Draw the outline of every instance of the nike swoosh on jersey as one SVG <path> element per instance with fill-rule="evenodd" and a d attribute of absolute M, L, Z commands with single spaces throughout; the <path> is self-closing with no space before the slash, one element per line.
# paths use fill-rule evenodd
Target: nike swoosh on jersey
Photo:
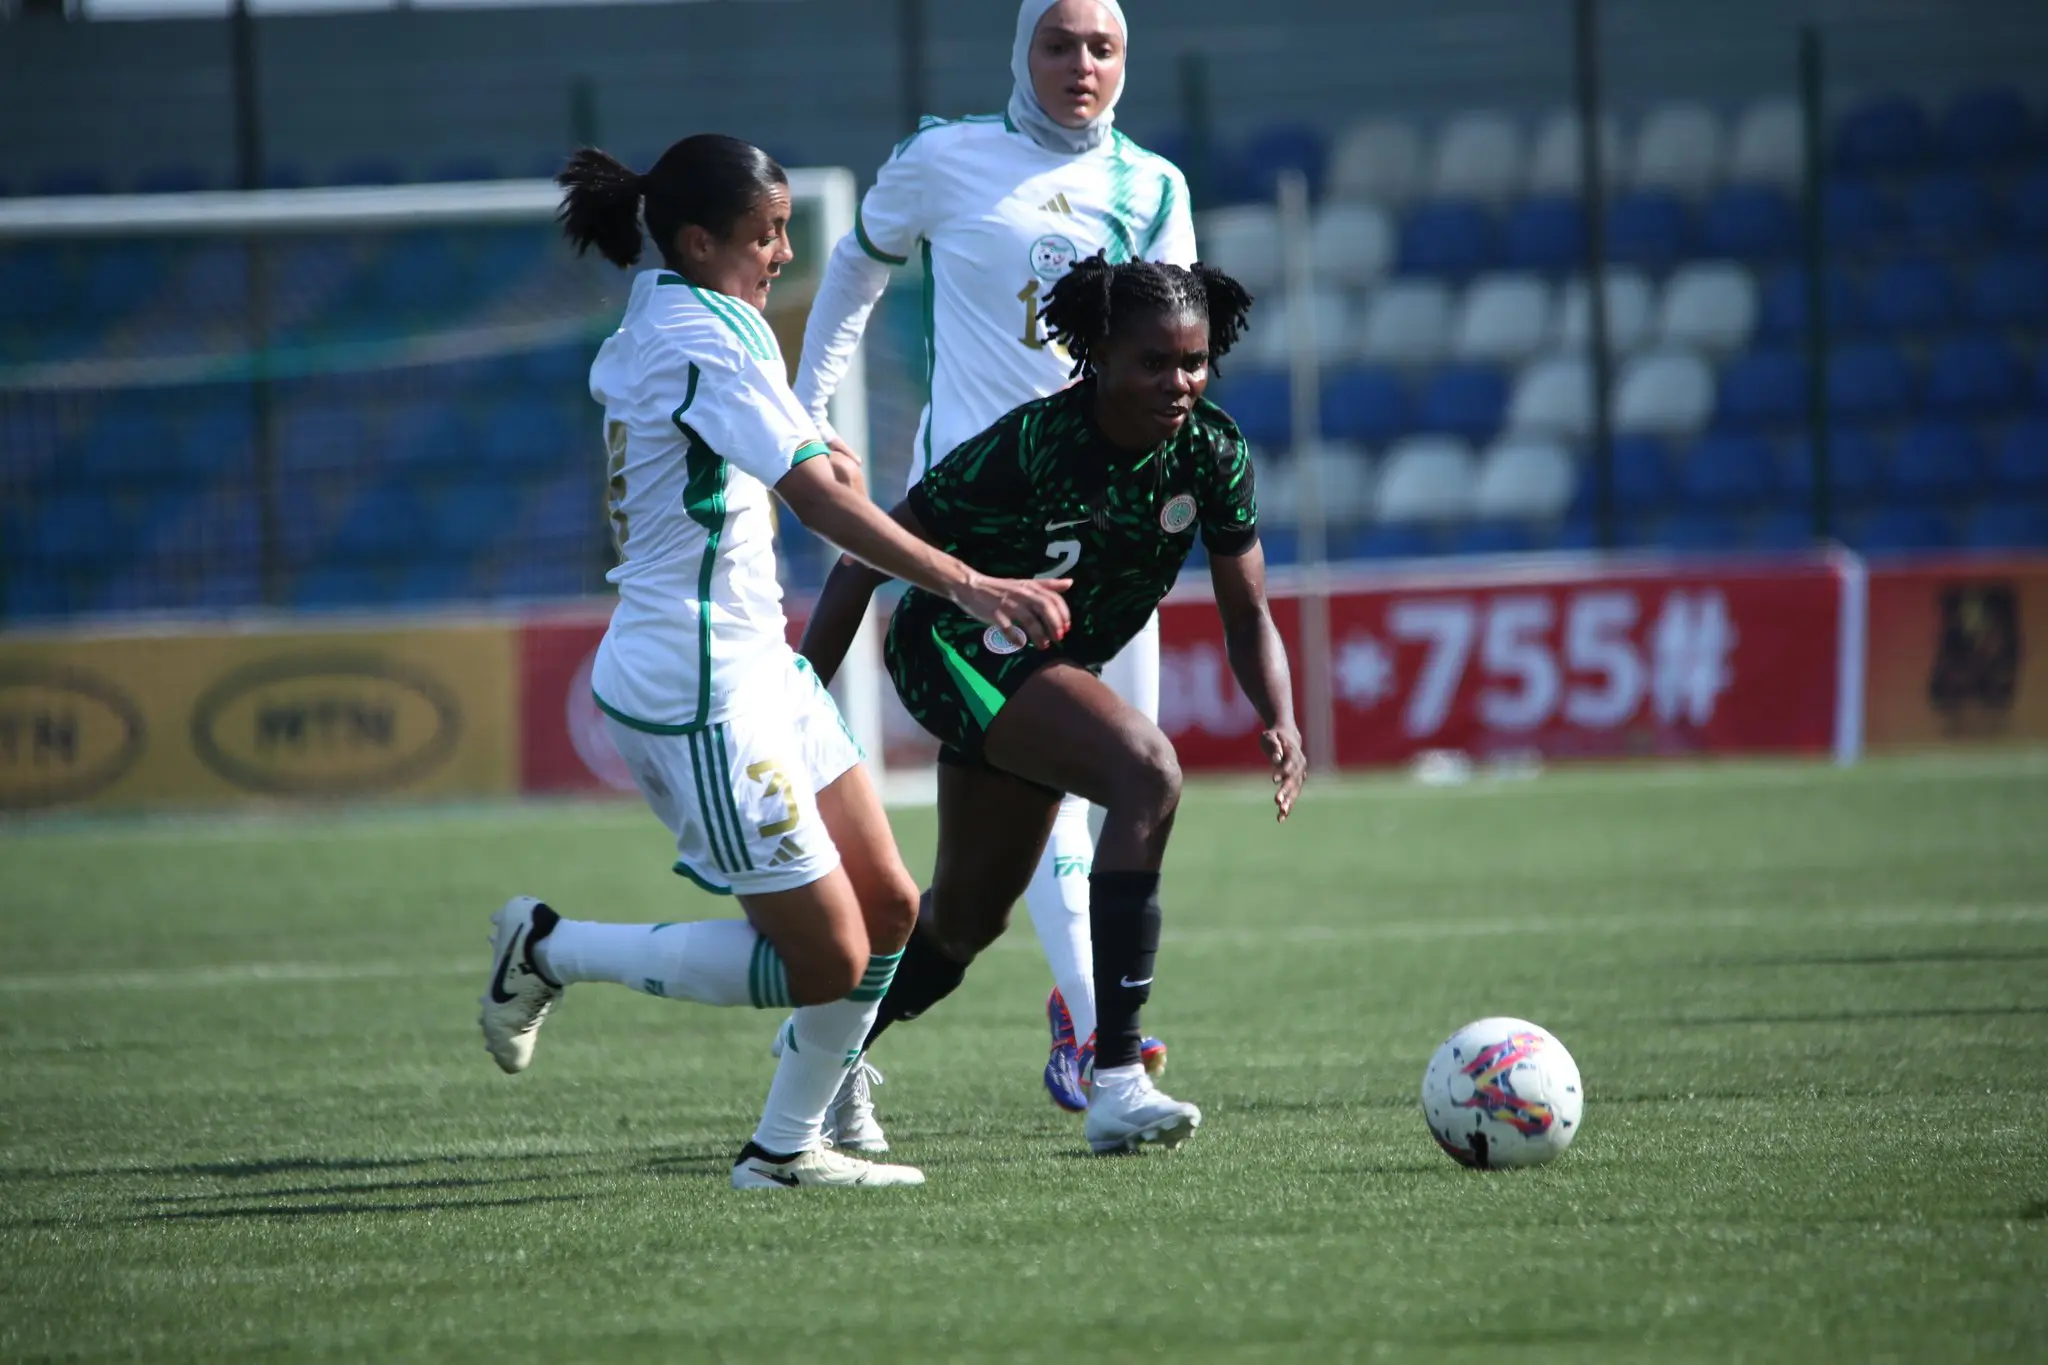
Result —
<path fill-rule="evenodd" d="M 1126 977 L 1120 977 L 1120 984 L 1127 988 L 1138 988 L 1150 985 L 1154 979 L 1149 977 L 1138 981 L 1134 981 Z"/>
<path fill-rule="evenodd" d="M 490 986 L 491 997 L 495 1003 L 510 1003 L 515 997 L 504 989 L 504 983 L 507 967 L 517 955 L 521 940 L 527 929 L 523 925 L 515 934 L 505 953 L 500 958 Z"/>
<path fill-rule="evenodd" d="M 1087 524 L 1093 520 L 1092 516 L 1085 516 L 1073 520 L 1054 522 L 1048 522 L 1045 528 L 1047 532 L 1051 532 L 1076 526 Z"/>

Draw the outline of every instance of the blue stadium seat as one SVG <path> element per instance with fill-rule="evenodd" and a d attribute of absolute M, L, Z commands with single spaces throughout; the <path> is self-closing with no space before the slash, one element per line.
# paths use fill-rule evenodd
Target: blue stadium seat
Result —
<path fill-rule="evenodd" d="M 1943 112 L 1937 142 L 1941 159 L 1953 164 L 1991 166 L 2017 162 L 2038 145 L 2031 128 L 2027 105 L 2012 89 L 1988 89 L 1965 92 L 1957 96 Z"/>
<path fill-rule="evenodd" d="M 379 159 L 360 159 L 344 163 L 335 170 L 327 183 L 337 186 L 373 186 L 402 184 L 406 177 L 395 163 Z"/>
<path fill-rule="evenodd" d="M 1930 360 L 1925 402 L 1934 411 L 1955 414 L 1992 414 L 2019 404 L 2024 394 L 2027 376 L 2021 358 L 2003 336 L 1992 332 L 1954 337 L 1938 346 Z"/>
<path fill-rule="evenodd" d="M 1712 506 L 1736 506 L 1760 503 L 1774 494 L 1780 480 L 1778 457 L 1769 441 L 1758 435 L 1711 434 L 1696 441 L 1684 457 L 1679 480 L 1680 490 L 1687 501 Z"/>
<path fill-rule="evenodd" d="M 249 254 L 240 244 L 211 244 L 186 252 L 175 283 L 176 306 L 181 313 L 211 320 L 245 314 L 249 305 Z"/>
<path fill-rule="evenodd" d="M 279 547 L 286 563 L 301 569 L 317 560 L 335 523 L 338 501 L 316 479 L 286 474 L 280 479 L 275 501 Z"/>
<path fill-rule="evenodd" d="M 1807 278 L 1803 266 L 1785 266 L 1771 273 L 1762 286 L 1759 313 L 1759 337 L 1770 342 L 1798 341 L 1804 339 L 1807 313 Z M 1850 334 L 1866 326 L 1868 315 L 1863 296 L 1847 272 L 1833 267 L 1827 273 L 1829 327 L 1831 335 Z"/>
<path fill-rule="evenodd" d="M 11 623 L 59 617 L 72 614 L 82 603 L 66 575 L 40 570 L 8 574 L 5 583 L 5 618 Z"/>
<path fill-rule="evenodd" d="M 505 226 L 478 230 L 471 236 L 478 277 L 496 287 L 504 287 L 547 260 L 553 243 L 545 230 L 522 226 Z"/>
<path fill-rule="evenodd" d="M 1979 505 L 1966 520 L 1962 540 L 1965 546 L 1978 549 L 2048 549 L 2048 503 L 1991 502 Z"/>
<path fill-rule="evenodd" d="M 2048 255 L 2029 255 L 2013 253 L 1994 257 L 1979 264 L 1971 279 L 1971 312 L 1976 321 L 1989 326 L 2048 325 Z"/>
<path fill-rule="evenodd" d="M 516 538 L 522 502 L 521 491 L 500 479 L 456 484 L 439 491 L 429 499 L 427 510 L 432 547 L 443 557 L 459 560 L 473 557 L 494 544 Z M 578 509 L 592 518 L 599 514 L 593 503 Z"/>
<path fill-rule="evenodd" d="M 2040 167 L 2022 174 L 2011 186 L 2008 203 L 2009 227 L 2013 241 L 2020 244 L 2048 241 L 2048 167 Z"/>
<path fill-rule="evenodd" d="M 292 606 L 307 610 L 340 609 L 380 604 L 389 596 L 384 580 L 376 571 L 356 565 L 319 565 L 301 574 L 293 585 L 290 597 Z"/>
<path fill-rule="evenodd" d="M 2033 405 L 2037 410 L 2048 411 L 2048 353 L 2043 353 L 2039 358 L 2037 363 L 2033 388 Z"/>
<path fill-rule="evenodd" d="M 328 554 L 338 561 L 388 562 L 408 558 L 428 541 L 434 530 L 428 515 L 411 492 L 401 487 L 377 486 L 360 496 L 343 516 L 329 544 Z"/>
<path fill-rule="evenodd" d="M 183 476 L 193 479 L 246 479 L 254 475 L 253 412 L 245 397 L 240 403 L 230 395 L 189 415 L 178 429 L 175 450 L 176 467 Z"/>
<path fill-rule="evenodd" d="M 1886 463 L 1883 446 L 1873 432 L 1863 428 L 1837 427 L 1829 431 L 1830 486 L 1837 499 L 1854 503 L 1869 500 L 1877 492 L 1880 472 Z M 1801 506 L 1810 504 L 1815 489 L 1814 468 L 1810 443 L 1803 437 L 1795 442 L 1783 470 L 1786 492 Z"/>
<path fill-rule="evenodd" d="M 1880 189 L 1869 181 L 1854 177 L 1833 177 L 1825 186 L 1825 229 L 1829 247 L 1836 251 L 1861 252 L 1881 246 L 1897 231 L 1897 216 L 1892 204 Z"/>
<path fill-rule="evenodd" d="M 1399 234 L 1398 259 L 1400 272 L 1464 277 L 1490 265 L 1493 253 L 1493 225 L 1487 212 L 1475 203 L 1448 200 L 1419 204 L 1402 223 Z"/>
<path fill-rule="evenodd" d="M 163 284 L 165 254 L 157 244 L 132 241 L 102 245 L 92 254 L 82 304 L 84 313 L 89 319 L 111 320 L 148 305 L 160 293 Z"/>
<path fill-rule="evenodd" d="M 1925 108 L 1905 96 L 1891 95 L 1874 99 L 1850 111 L 1837 124 L 1833 144 L 1833 161 L 1847 170 L 1896 172 L 1915 169 L 1926 159 L 1932 142 L 1930 122 Z"/>
<path fill-rule="evenodd" d="M 364 421 L 352 407 L 327 402 L 315 401 L 285 406 L 277 421 L 277 465 L 284 475 L 320 473 L 359 467 L 373 452 Z"/>
<path fill-rule="evenodd" d="M 1525 525 L 1514 522 L 1490 521 L 1471 521 L 1459 526 L 1452 534 L 1448 548 L 1450 553 L 1468 555 L 1525 553 L 1536 549 L 1536 539 Z"/>
<path fill-rule="evenodd" d="M 455 182 L 479 182 L 499 180 L 503 176 L 498 165 L 491 157 L 479 155 L 464 155 L 437 162 L 429 171 L 429 180 Z"/>
<path fill-rule="evenodd" d="M 1667 449 L 1660 439 L 1642 436 L 1616 436 L 1613 443 L 1615 506 L 1625 512 L 1640 512 L 1663 506 L 1673 498 L 1674 486 Z M 1597 504 L 1598 473 L 1595 460 L 1589 458 L 1581 471 L 1572 506 L 1572 514 L 1590 516 Z"/>
<path fill-rule="evenodd" d="M 1801 240 L 1798 215 L 1789 196 L 1776 186 L 1744 184 L 1725 186 L 1709 200 L 1701 219 L 1701 248 L 1706 254 L 1745 260 L 1773 259 L 1793 255 Z"/>
<path fill-rule="evenodd" d="M 784 587 L 804 591 L 813 591 L 821 587 L 829 567 L 827 543 L 802 525 L 786 508 L 778 507 L 777 526 L 778 543 L 777 547 L 778 571 Z"/>
<path fill-rule="evenodd" d="M 1950 547 L 1953 543 L 1953 533 L 1946 520 L 1937 514 L 1920 508 L 1890 507 L 1849 520 L 1845 528 L 1847 541 L 1858 550 L 1873 554 L 1891 554 L 1933 551 Z"/>
<path fill-rule="evenodd" d="M 1915 256 L 1891 261 L 1872 274 L 1868 294 L 1869 317 L 1872 328 L 1884 332 L 1937 329 L 1951 325 L 1958 309 L 1958 291 L 1953 277 L 1945 264 L 1931 257 Z"/>
<path fill-rule="evenodd" d="M 1331 556 L 1335 559 L 1399 559 L 1424 557 L 1439 553 L 1439 535 L 1427 525 L 1415 523 L 1377 525 L 1339 533 L 1332 539 Z"/>
<path fill-rule="evenodd" d="M 66 565 L 90 563 L 103 564 L 122 556 L 128 548 L 128 527 L 118 506 L 98 490 L 59 491 L 40 501 L 24 538 L 32 557 L 47 564 Z"/>
<path fill-rule="evenodd" d="M 1662 191 L 1633 191 L 1620 196 L 1608 205 L 1606 221 L 1606 244 L 1611 260 L 1658 269 L 1668 268 L 1686 254 L 1690 245 L 1690 225 L 1685 205 L 1676 195 Z"/>
<path fill-rule="evenodd" d="M 1993 217 L 1991 198 L 1983 182 L 1974 176 L 1958 173 L 1945 173 L 1924 178 L 1911 185 L 1906 196 L 1906 223 L 1915 240 L 1950 248 L 1972 246 L 1990 236 Z"/>
<path fill-rule="evenodd" d="M 1883 343 L 1869 342 L 1844 346 L 1829 356 L 1828 399 L 1832 411 L 1840 416 L 1862 420 L 1896 418 L 1908 412 L 1914 404 L 1917 388 L 1912 367 L 1901 350 Z"/>
<path fill-rule="evenodd" d="M 1722 374 L 1715 419 L 1716 429 L 1738 432 L 1793 422 L 1803 414 L 1807 405 L 1807 381 L 1804 367 L 1797 353 L 1789 350 L 1767 350 L 1744 355 L 1731 363 Z"/>
<path fill-rule="evenodd" d="M 112 188 L 103 172 L 95 168 L 70 167 L 53 169 L 38 176 L 34 183 L 34 193 L 39 196 L 99 195 L 109 193 Z"/>
<path fill-rule="evenodd" d="M 435 560 L 415 562 L 404 570 L 389 595 L 389 600 L 395 605 L 431 605 L 459 600 L 469 594 L 471 571 L 467 564 Z"/>
<path fill-rule="evenodd" d="M 535 472 L 560 468 L 579 452 L 580 444 L 560 404 L 532 400 L 515 400 L 496 408 L 484 427 L 482 453 L 485 464 Z"/>
<path fill-rule="evenodd" d="M 1506 218 L 1502 235 L 1502 253 L 1505 264 L 1511 268 L 1556 273 L 1583 267 L 1585 251 L 1585 221 L 1578 202 L 1562 197 L 1532 197 L 1511 208 Z"/>
<path fill-rule="evenodd" d="M 1896 501 L 1909 505 L 1928 499 L 1946 499 L 1965 495 L 1980 486 L 1984 461 L 1982 445 L 1971 428 L 1959 423 L 1925 419 L 1909 426 L 1901 436 L 1890 463 L 1888 486 Z"/>
<path fill-rule="evenodd" d="M 390 461 L 396 466 L 420 472 L 472 468 L 479 459 L 478 437 L 465 412 L 456 406 L 436 401 L 405 405 L 393 412 L 387 425 L 383 447 Z"/>
<path fill-rule="evenodd" d="M 527 504 L 527 513 L 518 529 L 522 538 L 553 546 L 586 546 L 595 550 L 600 539 L 608 537 L 604 521 L 592 502 L 589 475 L 577 470 L 538 484 L 528 484 L 523 487 L 521 500 Z"/>
<path fill-rule="evenodd" d="M 2001 489 L 2025 495 L 2048 495 L 2048 416 L 2030 416 L 2012 424 L 1999 444 L 1993 471 L 1993 482 Z"/>
<path fill-rule="evenodd" d="M 383 311 L 403 318 L 451 311 L 468 302 L 473 283 L 467 261 L 447 233 L 440 232 L 407 233 L 390 244 L 374 266 L 369 300 Z"/>
<path fill-rule="evenodd" d="M 1652 533 L 1656 541 L 1675 551 L 1696 553 L 1725 551 L 1738 547 L 1746 539 L 1741 524 L 1732 517 L 1715 513 L 1685 512 L 1667 517 Z"/>
<path fill-rule="evenodd" d="M 1442 367 L 1425 384 L 1417 408 L 1418 429 L 1460 435 L 1477 445 L 1491 439 L 1500 429 L 1508 398 L 1508 385 L 1505 376 L 1493 365 L 1459 364 Z"/>
<path fill-rule="evenodd" d="M 572 343 L 567 345 L 551 346 L 528 352 L 519 358 L 519 369 L 523 382 L 551 391 L 566 390 L 573 392 L 587 391 L 587 375 L 595 356 L 596 346 Z"/>
<path fill-rule="evenodd" d="M 1228 162 L 1226 195 L 1233 200 L 1269 202 L 1275 197 L 1277 176 L 1284 170 L 1300 170 L 1306 175 L 1312 197 L 1320 193 L 1327 150 L 1322 135 L 1310 125 L 1289 123 L 1270 125 L 1255 131 L 1239 153 Z"/>
<path fill-rule="evenodd" d="M 64 311 L 72 300 L 64 254 L 48 244 L 11 244 L 0 248 L 0 300 L 4 300 L 4 312 L 0 312 L 0 323 L 40 322 Z"/>
<path fill-rule="evenodd" d="M 150 169 L 142 173 L 137 179 L 135 186 L 137 192 L 146 194 L 195 192 L 213 188 L 212 176 L 197 166 L 178 165 Z"/>
<path fill-rule="evenodd" d="M 1333 439 L 1382 444 L 1412 430 L 1406 391 L 1396 372 L 1380 367 L 1372 366 L 1340 369 L 1322 377 L 1320 415 L 1323 436 Z"/>
<path fill-rule="evenodd" d="M 295 163 L 277 162 L 264 167 L 261 178 L 262 187 L 277 189 L 299 189 L 307 186 L 309 178 L 303 167 Z"/>
<path fill-rule="evenodd" d="M 1219 387 L 1222 393 L 1211 395 L 1233 416 L 1247 442 L 1278 451 L 1291 445 L 1290 384 L 1285 372 L 1251 370 L 1232 373 Z"/>
<path fill-rule="evenodd" d="M 1793 552 L 1809 548 L 1814 540 L 1812 517 L 1810 511 L 1786 509 L 1767 514 L 1753 525 L 1746 542 L 1751 549 L 1774 553 Z"/>
<path fill-rule="evenodd" d="M 66 473 L 80 482 L 115 489 L 127 483 L 158 480 L 177 473 L 178 467 L 171 427 L 155 412 L 115 411 L 101 418 L 88 433 L 71 468 Z"/>
<path fill-rule="evenodd" d="M 1300 557 L 1298 534 L 1293 525 L 1261 524 L 1258 532 L 1267 562 L 1271 564 L 1298 564 Z M 1329 545 L 1330 558 L 1339 559 L 1352 557 L 1344 552 L 1341 535 Z"/>

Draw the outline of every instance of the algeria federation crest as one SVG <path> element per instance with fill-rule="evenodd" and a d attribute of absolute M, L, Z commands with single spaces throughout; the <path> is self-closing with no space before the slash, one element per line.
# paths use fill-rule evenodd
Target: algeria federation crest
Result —
<path fill-rule="evenodd" d="M 985 649 L 992 654 L 1004 656 L 1016 653 L 1023 648 L 1027 640 L 1021 628 L 1013 627 L 1007 629 L 992 625 L 985 631 L 982 642 Z"/>
<path fill-rule="evenodd" d="M 1072 240 L 1062 235 L 1050 234 L 1038 238 L 1030 247 L 1029 262 L 1032 272 L 1044 281 L 1055 282 L 1065 275 L 1079 257 L 1079 252 Z"/>
<path fill-rule="evenodd" d="M 1168 501 L 1161 510 L 1159 521 L 1161 528 L 1169 534 L 1177 534 L 1184 531 L 1193 524 L 1197 516 L 1197 506 L 1194 497 L 1188 494 L 1180 494 Z"/>

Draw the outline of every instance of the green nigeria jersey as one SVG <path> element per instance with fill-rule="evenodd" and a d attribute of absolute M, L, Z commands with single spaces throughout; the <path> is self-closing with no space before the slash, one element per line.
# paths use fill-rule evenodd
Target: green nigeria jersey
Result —
<path fill-rule="evenodd" d="M 1086 380 L 1054 395 L 1022 405 L 955 449 L 910 490 L 908 504 L 933 543 L 985 575 L 1013 578 L 1069 578 L 1070 633 L 1052 652 L 1082 665 L 1099 666 L 1114 656 L 1144 625 L 1174 583 L 1198 533 L 1211 554 L 1243 553 L 1257 539 L 1254 483 L 1249 451 L 1234 422 L 1216 405 L 1200 399 L 1176 436 L 1151 451 L 1133 452 L 1113 446 L 1094 421 L 1096 385 Z M 949 602 L 913 588 L 899 609 L 937 625 L 974 623 Z"/>

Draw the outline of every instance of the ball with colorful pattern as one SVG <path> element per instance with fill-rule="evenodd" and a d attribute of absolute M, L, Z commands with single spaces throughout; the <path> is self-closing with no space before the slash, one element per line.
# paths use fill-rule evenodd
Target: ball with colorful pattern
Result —
<path fill-rule="evenodd" d="M 1422 1109 L 1433 1139 L 1461 1165 L 1482 1169 L 1514 1168 L 1542 1164 L 1562 1154 L 1578 1132 L 1583 1112 L 1583 1090 L 1577 1065 L 1562 1044 L 1544 1028 L 1524 1020 L 1502 1017 L 1479 1020 L 1458 1030 L 1439 1047 L 1425 1071 L 1421 1088 Z"/>

